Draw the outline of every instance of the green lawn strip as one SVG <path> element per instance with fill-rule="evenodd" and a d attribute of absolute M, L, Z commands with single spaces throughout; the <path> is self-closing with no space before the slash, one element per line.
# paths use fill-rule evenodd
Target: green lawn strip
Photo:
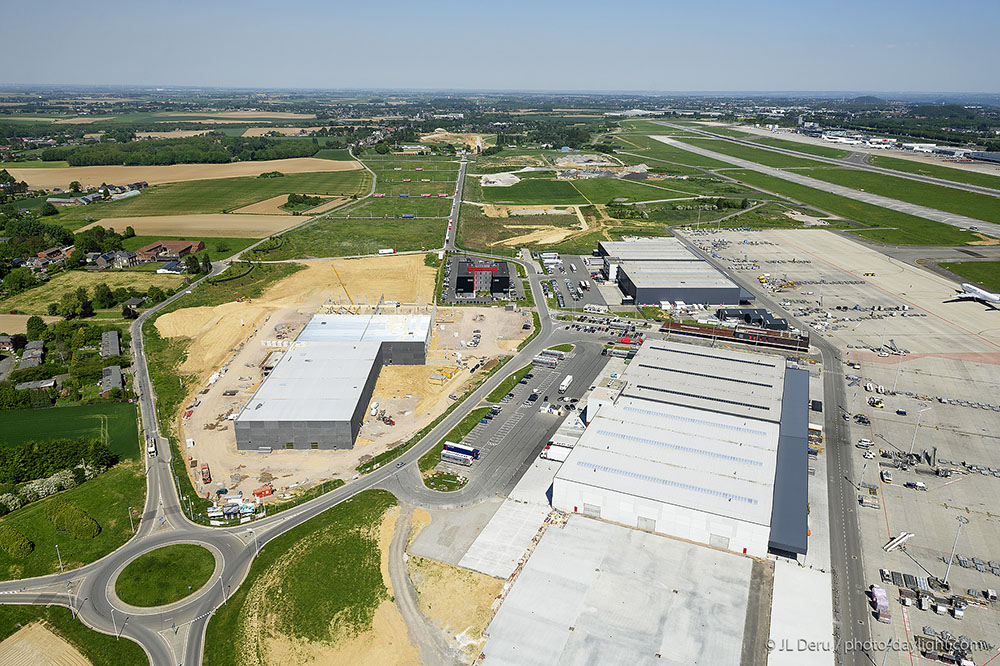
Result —
<path fill-rule="evenodd" d="M 740 130 L 726 127 L 703 126 L 701 129 L 713 133 L 734 138 L 745 138 L 754 136 L 754 134 Z"/>
<path fill-rule="evenodd" d="M 348 171 L 289 174 L 275 178 L 240 177 L 178 182 L 149 187 L 138 196 L 125 199 L 75 208 L 60 216 L 60 221 L 77 221 L 135 216 L 195 214 L 226 212 L 282 194 L 301 193 L 337 196 L 361 195 L 367 193 L 372 177 L 367 171 L 359 169 Z"/>
<path fill-rule="evenodd" d="M 215 559 L 213 553 L 202 546 L 191 544 L 173 544 L 145 553 L 128 564 L 115 581 L 115 591 L 120 600 L 127 604 L 140 607 L 152 607 L 166 605 L 185 598 L 200 589 L 209 579 L 215 568 Z"/>
<path fill-rule="evenodd" d="M 754 139 L 754 142 L 766 145 L 814 155 L 824 157 L 836 159 L 841 159 L 850 154 L 850 151 L 808 143 L 788 140 L 775 137 L 765 136 Z"/>
<path fill-rule="evenodd" d="M 147 320 L 143 328 L 149 374 L 157 394 L 157 413 L 162 435 L 170 441 L 172 456 L 171 465 L 181 488 L 181 494 L 192 500 L 195 521 L 207 523 L 205 510 L 211 503 L 199 495 L 190 480 L 176 429 L 177 413 L 195 380 L 194 375 L 180 375 L 177 370 L 187 355 L 187 349 L 191 342 L 189 338 L 162 338 L 155 326 L 155 319 L 164 314 L 186 307 L 213 306 L 232 301 L 239 297 L 257 298 L 269 286 L 304 267 L 292 263 L 278 264 L 257 264 L 251 273 L 234 280 L 201 286 Z M 221 276 L 238 275 L 245 270 L 245 264 L 240 263 L 232 266 Z"/>
<path fill-rule="evenodd" d="M 330 215 L 331 219 L 338 218 L 398 218 L 404 215 L 413 215 L 418 218 L 425 217 L 443 218 L 449 214 L 453 199 L 447 198 L 431 197 L 427 198 L 415 196 L 409 197 L 388 196 L 381 198 L 370 197 L 353 204 L 339 208 Z"/>
<path fill-rule="evenodd" d="M 136 236 L 125 239 L 122 243 L 123 249 L 134 251 L 156 241 L 170 240 L 202 241 L 206 248 L 194 255 L 200 260 L 206 254 L 214 261 L 227 258 L 260 240 L 259 238 L 235 238 L 188 236 Z"/>
<path fill-rule="evenodd" d="M 680 139 L 683 143 L 733 157 L 777 168 L 800 167 L 823 167 L 828 165 L 803 157 L 797 157 L 719 139 Z"/>
<path fill-rule="evenodd" d="M 378 542 L 378 528 L 386 511 L 397 504 L 395 498 L 384 490 L 367 490 L 269 541 L 254 560 L 242 585 L 232 592 L 226 604 L 218 607 L 207 625 L 204 662 L 216 666 L 243 664 L 247 654 L 259 654 L 269 637 L 265 628 L 271 628 L 283 637 L 297 642 L 334 641 L 339 637 L 354 636 L 371 629 L 375 610 L 390 597 L 380 570 L 381 557 Z M 263 622 L 250 622 L 248 618 L 259 614 L 268 619 Z"/>
<path fill-rule="evenodd" d="M 269 261 L 300 258 L 348 256 L 363 254 L 375 254 L 381 249 L 393 248 L 398 252 L 441 247 L 447 226 L 447 219 L 393 219 L 375 220 L 321 219 L 283 235 L 283 244 L 273 251 L 256 254 L 259 259 Z"/>
<path fill-rule="evenodd" d="M 862 224 L 863 228 L 850 228 L 850 232 L 881 243 L 907 245 L 963 245 L 976 238 L 949 225 L 891 210 L 822 191 L 751 170 L 731 170 L 727 174 L 753 186 L 788 197 L 836 216 Z"/>
<path fill-rule="evenodd" d="M 575 345 L 571 343 L 564 343 L 562 344 L 556 345 L 548 348 L 548 350 L 564 352 L 568 353 L 573 351 Z"/>
<path fill-rule="evenodd" d="M 996 292 L 1000 291 L 1000 261 L 984 261 L 980 262 L 953 262 L 941 263 L 940 266 L 945 269 L 981 285 L 988 290 Z"/>
<path fill-rule="evenodd" d="M 59 606 L 15 605 L 0 605 L 0 640 L 5 639 L 23 627 L 39 621 L 43 622 L 49 630 L 68 642 L 82 654 L 92 666 L 148 666 L 149 661 L 142 647 L 128 639 L 118 640 L 112 635 L 103 634 L 89 628 L 73 616 L 70 610 Z"/>
<path fill-rule="evenodd" d="M 527 374 L 531 371 L 532 365 L 527 365 L 514 372 L 504 379 L 494 390 L 490 392 L 486 398 L 486 402 L 496 403 L 514 388 L 518 383 Z"/>
<path fill-rule="evenodd" d="M 634 136 L 629 138 L 629 142 L 635 144 L 635 149 L 624 148 L 624 152 L 640 155 L 641 159 L 626 160 L 630 163 L 640 163 L 651 159 L 690 167 L 719 168 L 731 166 L 728 162 L 724 162 L 710 157 L 703 156 L 657 140 L 651 137 Z M 648 165 L 655 170 L 662 170 L 662 166 L 658 163 Z M 698 173 L 692 169 L 681 173 Z M 619 155 L 624 160 L 630 156 Z"/>
<path fill-rule="evenodd" d="M 480 407 L 473 410 L 467 415 L 433 447 L 419 458 L 418 465 L 421 473 L 425 474 L 434 468 L 440 461 L 440 457 L 445 442 L 460 443 L 463 439 L 490 410 L 486 407 Z"/>
<path fill-rule="evenodd" d="M 919 175 L 928 176 L 952 181 L 996 189 L 1000 190 L 1000 176 L 996 176 L 969 170 L 960 169 L 910 160 L 880 155 L 870 155 L 868 160 L 871 165 Z"/>
<path fill-rule="evenodd" d="M 118 548 L 130 538 L 129 507 L 133 507 L 133 517 L 137 525 L 145 503 L 145 478 L 139 462 L 131 461 L 118 464 L 113 468 L 78 486 L 26 505 L 1 518 L 0 525 L 11 528 L 22 534 L 34 544 L 32 552 L 22 559 L 15 559 L 0 549 L 0 580 L 20 579 L 50 574 L 60 571 L 56 548 L 57 543 L 64 568 L 70 570 L 97 560 Z M 89 539 L 74 539 L 69 533 L 58 531 L 47 517 L 46 508 L 53 502 L 66 502 L 75 506 L 91 517 L 101 528 L 98 535 Z"/>
<path fill-rule="evenodd" d="M 137 422 L 137 405 L 125 403 L 95 403 L 87 405 L 58 406 L 50 408 L 0 411 L 0 447 L 19 445 L 28 441 L 45 441 L 55 439 L 95 438 L 105 442 L 120 459 L 139 459 L 141 453 Z"/>
<path fill-rule="evenodd" d="M 1000 222 L 1000 199 L 993 196 L 966 191 L 942 185 L 928 183 L 867 171 L 851 169 L 825 169 L 808 173 L 813 178 L 894 199 L 995 223 Z"/>
<path fill-rule="evenodd" d="M 68 161 L 52 161 L 30 160 L 19 162 L 0 162 L 0 169 L 42 168 L 64 168 L 69 167 Z"/>

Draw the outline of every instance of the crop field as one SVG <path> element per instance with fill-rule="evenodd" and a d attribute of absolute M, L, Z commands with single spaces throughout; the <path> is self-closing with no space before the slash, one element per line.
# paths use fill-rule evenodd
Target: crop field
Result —
<path fill-rule="evenodd" d="M 369 197 L 353 205 L 343 207 L 331 213 L 331 218 L 362 217 L 392 218 L 411 213 L 417 217 L 446 217 L 450 211 L 452 203 L 452 198 L 440 198 L 436 197 L 424 198 L 418 196 L 404 198 L 387 196 L 383 198 Z"/>
<path fill-rule="evenodd" d="M 338 161 L 350 161 L 354 159 L 351 155 L 349 151 L 345 149 L 325 148 L 317 152 L 313 157 L 316 158 Z"/>
<path fill-rule="evenodd" d="M 123 463 L 76 487 L 32 503 L 0 518 L 0 524 L 15 529 L 34 543 L 34 550 L 22 559 L 15 559 L 0 549 L 0 581 L 45 575 L 60 571 L 55 547 L 58 542 L 65 569 L 70 570 L 94 561 L 120 547 L 132 536 L 129 520 L 129 506 L 133 507 L 133 521 L 140 518 L 145 500 L 145 476 L 141 465 L 137 460 Z M 62 501 L 70 503 L 85 511 L 101 528 L 100 533 L 92 539 L 74 539 L 65 532 L 59 532 L 45 516 L 47 505 L 54 501 Z"/>
<path fill-rule="evenodd" d="M 904 245 L 964 245 L 974 238 L 952 226 L 880 207 L 829 193 L 750 170 L 731 170 L 727 174 L 751 185 L 784 196 L 842 218 L 856 222 L 861 227 L 851 228 L 850 232 L 881 243 Z"/>
<path fill-rule="evenodd" d="M 704 149 L 776 168 L 805 167 L 823 167 L 827 164 L 809 159 L 796 157 L 718 139 L 679 139 L 683 142 Z"/>
<path fill-rule="evenodd" d="M 207 626 L 204 661 L 215 666 L 244 666 L 277 662 L 269 652 L 273 644 L 292 642 L 320 649 L 372 631 L 377 609 L 390 598 L 382 576 L 379 528 L 385 514 L 397 501 L 384 490 L 367 490 L 273 539 L 254 560 L 244 582 L 223 605 L 216 609 Z M 299 663 L 294 657 L 288 663 Z"/>
<path fill-rule="evenodd" d="M 93 219 L 210 213 L 221 213 L 283 194 L 302 193 L 321 195 L 347 196 L 366 194 L 370 186 L 371 176 L 364 170 L 291 174 L 276 178 L 225 178 L 166 184 L 148 189 L 138 196 L 118 201 L 75 208 L 60 215 L 60 220 L 73 221 Z"/>
<path fill-rule="evenodd" d="M 850 151 L 841 149 L 801 142 L 782 139 L 775 137 L 766 137 L 754 138 L 754 142 L 766 145 L 829 158 L 841 159 L 850 154 Z"/>
<path fill-rule="evenodd" d="M 362 170 L 359 163 L 352 161 L 338 161 L 310 157 L 263 161 L 253 161 L 216 164 L 180 164 L 161 166 L 91 166 L 41 169 L 31 168 L 7 169 L 18 180 L 24 180 L 33 188 L 51 189 L 55 187 L 67 188 L 69 183 L 76 180 L 86 187 L 91 186 L 96 187 L 104 183 L 124 185 L 131 182 L 145 181 L 151 185 L 168 183 L 241 177 L 255 177 L 262 173 L 277 171 L 287 174 L 302 173 L 351 171 Z"/>
<path fill-rule="evenodd" d="M 100 283 L 106 283 L 113 290 L 119 287 L 132 287 L 145 293 L 152 285 L 174 292 L 183 282 L 183 278 L 179 276 L 136 271 L 118 271 L 96 272 L 72 271 L 59 274 L 48 282 L 7 298 L 0 300 L 0 311 L 8 312 L 15 310 L 21 313 L 46 315 L 48 303 L 57 302 L 65 295 L 74 292 L 80 287 L 86 287 L 92 293 L 93 287 Z"/>
<path fill-rule="evenodd" d="M 545 180 L 539 179 L 526 179 L 512 186 L 506 187 L 480 187 L 483 201 L 491 203 L 534 204 L 584 204 L 588 203 L 585 197 L 568 181 Z"/>
<path fill-rule="evenodd" d="M 45 441 L 55 439 L 76 439 L 82 437 L 98 439 L 108 444 L 113 452 L 123 459 L 139 459 L 140 453 L 136 405 L 127 403 L 98 403 L 88 405 L 62 406 L 39 409 L 0 411 L 0 447 L 18 445 L 28 441 Z"/>
<path fill-rule="evenodd" d="M 427 193 L 435 196 L 439 194 L 453 195 L 455 188 L 454 181 L 448 182 L 430 182 L 426 183 L 418 182 L 387 182 L 380 177 L 377 181 L 376 192 L 387 196 L 394 196 L 398 197 L 399 194 L 408 194 L 412 197 L 417 197 L 421 194 Z"/>
<path fill-rule="evenodd" d="M 918 181 L 866 171 L 847 169 L 827 169 L 810 172 L 810 176 L 821 180 L 915 204 L 991 222 L 1000 222 L 1000 200 L 996 197 Z"/>
<path fill-rule="evenodd" d="M 941 267 L 945 269 L 981 285 L 986 289 L 995 292 L 1000 292 L 1000 261 L 982 261 L 980 262 L 956 262 L 940 263 Z"/>
<path fill-rule="evenodd" d="M 400 182 L 404 179 L 408 179 L 414 183 L 419 183 L 424 179 L 438 183 L 454 183 L 457 178 L 458 171 L 447 170 L 429 169 L 417 172 L 411 170 L 407 171 L 399 171 L 374 169 L 380 186 L 384 183 L 389 182 Z"/>
<path fill-rule="evenodd" d="M 77 230 L 82 231 L 96 225 L 109 226 L 109 221 L 120 229 L 131 226 L 137 234 L 148 236 L 178 236 L 188 232 L 194 236 L 216 237 L 264 238 L 291 227 L 303 221 L 301 217 L 286 215 L 230 214 L 210 213 L 187 215 L 158 215 L 116 218 L 94 222 Z"/>
<path fill-rule="evenodd" d="M 442 247 L 447 224 L 446 219 L 394 219 L 366 220 L 329 219 L 317 221 L 284 235 L 284 245 L 260 257 L 269 261 L 287 259 L 350 256 L 361 254 L 376 254 L 379 249 L 392 248 L 398 252 Z"/>
<path fill-rule="evenodd" d="M 626 146 L 625 151 L 633 155 L 617 155 L 621 159 L 633 163 L 647 162 L 652 169 L 681 175 L 702 173 L 696 169 L 691 168 L 678 170 L 676 166 L 666 170 L 665 165 L 679 165 L 685 167 L 721 168 L 733 166 L 731 164 L 700 155 L 666 144 L 651 137 L 635 135 L 622 139 Z"/>
<path fill-rule="evenodd" d="M 869 155 L 868 162 L 873 165 L 914 174 L 922 175 L 1000 190 L 1000 175 L 994 175 L 968 170 L 879 155 Z"/>

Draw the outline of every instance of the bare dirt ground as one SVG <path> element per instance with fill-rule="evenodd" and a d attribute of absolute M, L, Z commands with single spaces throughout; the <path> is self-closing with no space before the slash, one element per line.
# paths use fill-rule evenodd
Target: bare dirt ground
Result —
<path fill-rule="evenodd" d="M 79 117 L 56 120 L 53 124 L 65 124 L 69 125 L 88 124 L 101 120 L 106 120 L 112 118 L 112 116 L 83 116 Z"/>
<path fill-rule="evenodd" d="M 20 315 L 0 314 L 0 334 L 12 335 L 19 334 L 24 334 L 26 331 L 26 323 L 31 315 Z M 60 317 L 41 316 L 47 325 L 60 320 Z"/>
<path fill-rule="evenodd" d="M 293 136 L 303 133 L 307 133 L 323 129 L 322 127 L 251 127 L 246 129 L 242 135 L 244 137 L 258 137 L 273 132 L 277 132 L 285 136 Z"/>
<path fill-rule="evenodd" d="M 35 622 L 23 627 L 0 643 L 0 666 L 89 666 L 91 662 L 69 643 L 54 633 L 42 622 Z"/>
<path fill-rule="evenodd" d="M 261 214 L 284 215 L 291 215 L 291 212 L 281 208 L 288 200 L 288 194 L 282 194 L 233 210 L 234 214 Z"/>
<path fill-rule="evenodd" d="M 113 223 L 120 228 L 131 226 L 137 234 L 146 236 L 159 235 L 174 236 L 264 238 L 304 221 L 302 217 L 296 218 L 287 213 L 271 214 L 219 214 L 199 214 L 164 216 L 145 216 L 114 218 Z M 99 220 L 79 229 L 82 231 L 98 225 L 107 225 L 110 220 Z M 287 195 L 281 195 L 282 200 L 287 201 Z"/>
<path fill-rule="evenodd" d="M 440 143 L 466 146 L 473 151 L 478 147 L 483 150 L 489 145 L 495 144 L 495 137 L 485 134 L 469 133 L 433 132 L 420 137 L 420 142 L 427 143 Z"/>
<path fill-rule="evenodd" d="M 816 226 L 825 226 L 829 224 L 829 219 L 812 216 L 796 211 L 785 211 L 784 215 L 802 224 L 807 227 Z"/>
<path fill-rule="evenodd" d="M 407 561 L 408 574 L 417 592 L 421 612 L 443 631 L 471 661 L 479 654 L 486 640 L 482 634 L 494 614 L 494 604 L 506 582 L 487 575 L 410 554 Z M 416 509 L 413 514 L 410 542 L 419 534 L 420 530 L 431 522 L 430 514 L 421 509 Z"/>
<path fill-rule="evenodd" d="M 84 186 L 98 186 L 103 183 L 122 184 L 145 181 L 151 185 L 174 182 L 234 177 L 257 176 L 264 172 L 279 171 L 286 173 L 307 173 L 354 170 L 362 167 L 357 161 L 338 161 L 308 157 L 265 161 L 253 161 L 218 164 L 182 164 L 162 166 L 97 166 L 50 168 L 45 169 L 33 168 L 7 169 L 17 181 L 26 181 L 31 188 L 51 189 L 55 187 L 67 188 L 70 182 L 77 180 Z"/>
<path fill-rule="evenodd" d="M 380 552 L 380 566 L 383 582 L 388 589 L 390 599 L 383 602 L 375 612 L 371 629 L 355 636 L 338 637 L 332 642 L 308 642 L 291 638 L 277 628 L 275 620 L 267 615 L 267 598 L 273 594 L 281 594 L 280 590 L 275 588 L 278 576 L 255 584 L 248 593 L 248 607 L 256 609 L 247 619 L 248 632 L 259 637 L 257 646 L 240 646 L 248 664 L 347 664 L 362 666 L 420 666 L 418 650 L 410 643 L 405 625 L 393 601 L 393 592 L 388 570 L 388 553 L 393 532 L 400 508 L 395 507 L 387 511 L 378 529 L 378 541 Z"/>

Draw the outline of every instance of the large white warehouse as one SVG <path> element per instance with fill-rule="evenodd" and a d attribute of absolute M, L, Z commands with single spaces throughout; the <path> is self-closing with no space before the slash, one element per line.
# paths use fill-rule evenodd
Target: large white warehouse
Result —
<path fill-rule="evenodd" d="M 759 557 L 770 551 L 794 557 L 806 551 L 807 519 L 807 429 L 808 373 L 803 370 L 786 368 L 784 358 L 655 340 L 644 343 L 624 374 L 618 395 L 589 415 L 589 426 L 555 477 L 552 504 L 558 508 Z"/>

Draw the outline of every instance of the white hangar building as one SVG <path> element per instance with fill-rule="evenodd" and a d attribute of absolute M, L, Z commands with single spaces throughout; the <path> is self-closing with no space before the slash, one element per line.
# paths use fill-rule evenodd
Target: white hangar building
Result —
<path fill-rule="evenodd" d="M 583 435 L 554 478 L 552 504 L 557 508 L 755 556 L 773 552 L 792 557 L 807 552 L 808 418 L 808 372 L 786 367 L 782 357 L 695 346 L 668 341 L 646 340 L 628 367 L 613 401 L 600 404 Z"/>

